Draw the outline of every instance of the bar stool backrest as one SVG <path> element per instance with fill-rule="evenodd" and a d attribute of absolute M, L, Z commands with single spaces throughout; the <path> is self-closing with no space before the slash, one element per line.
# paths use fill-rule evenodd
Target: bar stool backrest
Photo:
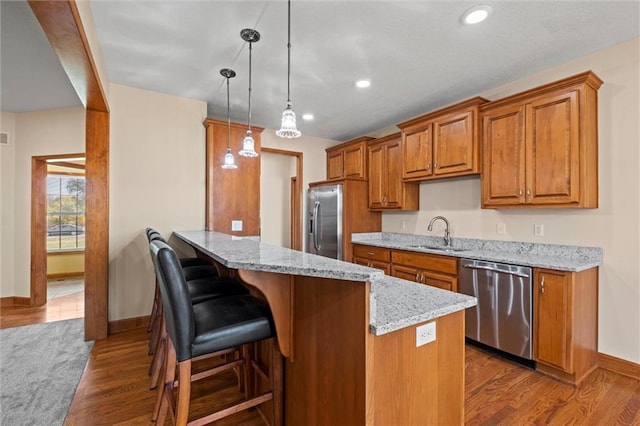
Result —
<path fill-rule="evenodd" d="M 167 331 L 175 348 L 178 361 L 183 361 L 191 358 L 191 349 L 195 334 L 195 324 L 191 299 L 187 285 L 178 257 L 172 248 L 163 241 L 157 240 L 150 242 L 150 248 L 160 288 Z"/>
<path fill-rule="evenodd" d="M 153 241 L 158 240 L 165 242 L 166 242 L 162 236 L 159 232 L 152 228 L 146 228 L 146 232 L 149 243 Z"/>

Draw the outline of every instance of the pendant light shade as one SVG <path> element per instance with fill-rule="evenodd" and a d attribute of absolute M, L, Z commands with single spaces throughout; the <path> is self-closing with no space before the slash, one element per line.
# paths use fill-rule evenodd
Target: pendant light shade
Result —
<path fill-rule="evenodd" d="M 291 1 L 288 0 L 288 40 L 287 47 L 288 51 L 287 90 L 287 102 L 285 110 L 283 112 L 281 126 L 280 130 L 276 131 L 277 136 L 285 138 L 296 138 L 301 136 L 301 132 L 296 127 L 296 120 L 295 113 L 292 108 L 292 103 L 290 97 L 290 88 L 291 48 Z"/>
<path fill-rule="evenodd" d="M 252 88 L 251 84 L 252 70 L 252 44 L 260 40 L 260 35 L 258 31 L 251 29 L 243 29 L 240 34 L 243 40 L 249 43 L 249 87 L 248 110 L 247 131 L 243 140 L 242 149 L 238 154 L 245 157 L 256 157 L 259 155 L 255 150 L 255 142 L 252 135 L 251 124 L 251 94 Z"/>
<path fill-rule="evenodd" d="M 235 160 L 230 147 L 230 109 L 229 86 L 229 82 L 230 78 L 234 78 L 236 74 L 234 70 L 225 68 L 220 70 L 220 74 L 225 77 L 226 81 L 227 89 L 227 105 L 228 127 L 228 138 L 227 149 L 222 166 L 223 169 L 235 169 L 238 167 L 235 163 Z"/>

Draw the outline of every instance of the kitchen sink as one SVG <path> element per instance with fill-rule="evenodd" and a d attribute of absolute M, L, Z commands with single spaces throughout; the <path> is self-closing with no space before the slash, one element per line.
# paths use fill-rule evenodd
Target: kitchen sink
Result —
<path fill-rule="evenodd" d="M 459 252 L 468 251 L 469 249 L 450 247 L 445 246 L 429 245 L 409 245 L 408 248 L 421 249 L 429 250 L 433 250 L 445 252 Z"/>

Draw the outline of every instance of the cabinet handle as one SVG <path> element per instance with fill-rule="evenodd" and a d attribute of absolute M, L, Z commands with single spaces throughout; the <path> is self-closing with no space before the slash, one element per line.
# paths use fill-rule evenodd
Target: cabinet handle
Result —
<path fill-rule="evenodd" d="M 541 293 L 544 293 L 545 289 L 544 291 L 544 276 L 542 276 L 541 279 Z"/>
<path fill-rule="evenodd" d="M 415 281 L 418 283 L 420 283 L 420 274 L 418 273 L 416 273 Z"/>
<path fill-rule="evenodd" d="M 518 194 L 520 198 L 521 196 L 522 198 L 523 192 L 523 191 L 524 190 L 520 189 Z"/>
<path fill-rule="evenodd" d="M 430 170 L 431 166 L 431 164 L 427 164 L 426 169 L 429 170 Z"/>
<path fill-rule="evenodd" d="M 531 189 L 529 188 L 528 187 L 526 193 L 527 197 L 531 197 Z"/>
<path fill-rule="evenodd" d="M 434 163 L 434 170 L 437 169 L 438 165 L 437 167 L 437 163 Z"/>
<path fill-rule="evenodd" d="M 387 203 L 387 196 L 386 193 L 383 197 L 382 202 L 383 205 L 386 205 Z"/>
<path fill-rule="evenodd" d="M 374 253 L 372 252 L 367 252 L 367 255 L 372 256 L 373 256 Z"/>

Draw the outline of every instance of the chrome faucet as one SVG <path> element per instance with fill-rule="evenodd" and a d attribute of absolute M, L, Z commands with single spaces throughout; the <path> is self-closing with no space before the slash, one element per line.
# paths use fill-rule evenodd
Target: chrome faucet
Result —
<path fill-rule="evenodd" d="M 447 247 L 451 247 L 450 226 L 449 221 L 443 216 L 437 216 L 433 218 L 432 219 L 428 226 L 428 231 L 432 231 L 433 225 L 433 224 L 436 220 L 440 219 L 444 221 L 446 226 L 444 236 L 444 240 Z"/>

